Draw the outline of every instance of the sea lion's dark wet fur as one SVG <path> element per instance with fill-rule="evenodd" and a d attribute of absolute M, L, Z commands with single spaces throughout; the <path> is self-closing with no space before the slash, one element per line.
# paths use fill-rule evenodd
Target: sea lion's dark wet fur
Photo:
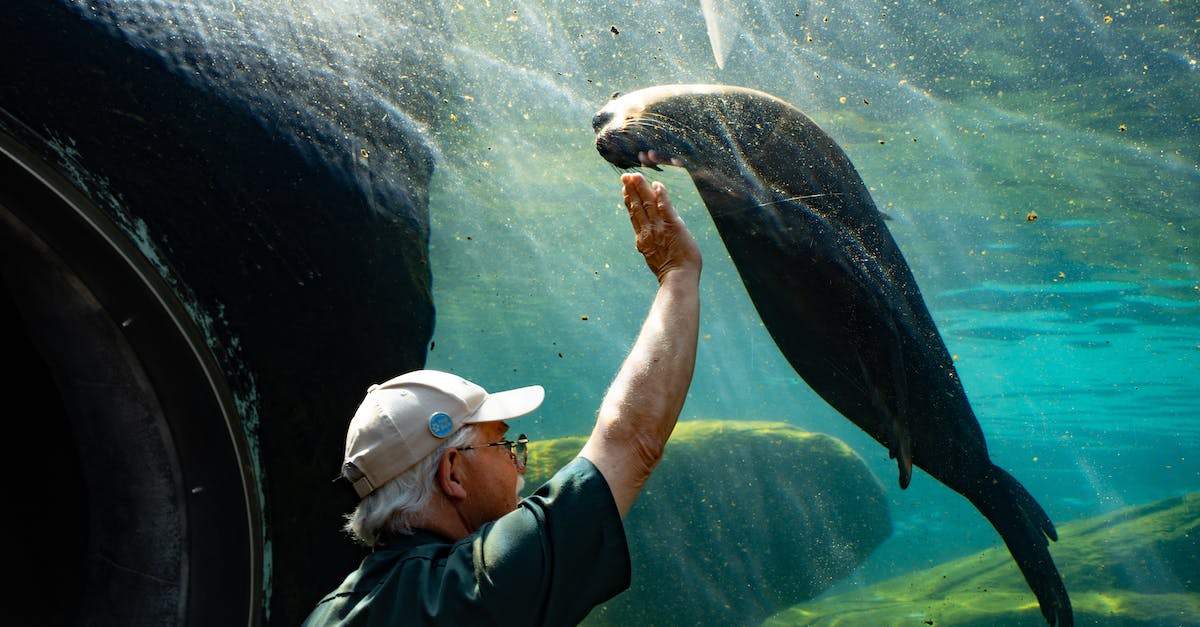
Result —
<path fill-rule="evenodd" d="M 908 487 L 913 464 L 971 501 L 997 529 L 1039 601 L 1044 616 L 1050 624 L 1073 625 L 1070 600 L 1048 550 L 1048 538 L 1057 540 L 1055 528 L 1039 504 L 1014 477 L 991 462 L 983 435 L 949 355 L 908 266 L 861 179 L 842 149 L 807 116 L 782 100 L 755 90 L 719 85 L 675 85 L 650 88 L 615 98 L 593 118 L 598 152 L 617 167 L 676 165 L 688 170 L 769 333 L 797 373 L 833 407 L 889 449 L 898 462 L 901 487 Z"/>

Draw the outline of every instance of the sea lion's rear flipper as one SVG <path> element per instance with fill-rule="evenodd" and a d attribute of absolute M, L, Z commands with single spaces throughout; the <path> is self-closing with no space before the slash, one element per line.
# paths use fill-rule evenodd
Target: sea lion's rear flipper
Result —
<path fill-rule="evenodd" d="M 1031 589 L 1039 601 L 1042 614 L 1050 625 L 1069 627 L 1073 626 L 1073 612 L 1070 599 L 1049 551 L 1049 540 L 1057 540 L 1057 534 L 1053 524 L 1043 509 L 1019 482 L 1004 470 L 994 465 L 975 487 L 974 493 L 965 495 L 985 516 L 1001 536 Z"/>

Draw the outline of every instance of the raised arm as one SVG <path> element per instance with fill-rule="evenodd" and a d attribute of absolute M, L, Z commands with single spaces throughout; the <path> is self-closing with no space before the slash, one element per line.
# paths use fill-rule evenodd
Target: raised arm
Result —
<path fill-rule="evenodd" d="M 649 184 L 641 174 L 623 174 L 624 199 L 636 237 L 636 245 L 660 283 L 657 294 L 635 343 L 612 383 L 600 408 L 596 425 L 581 454 L 598 467 L 608 483 L 622 517 L 626 515 L 659 460 L 684 403 L 694 370 L 699 322 L 699 300 L 698 287 L 702 264 L 700 251 L 692 236 L 672 206 L 662 183 Z"/>

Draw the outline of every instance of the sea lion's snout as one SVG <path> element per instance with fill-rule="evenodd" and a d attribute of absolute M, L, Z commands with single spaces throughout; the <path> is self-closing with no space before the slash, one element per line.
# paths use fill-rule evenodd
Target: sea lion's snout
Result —
<path fill-rule="evenodd" d="M 628 138 L 622 137 L 619 133 L 609 132 L 604 132 L 597 135 L 595 144 L 598 152 L 604 159 L 619 168 L 624 169 L 636 168 L 642 165 L 641 161 L 637 158 L 638 150 L 629 143 Z"/>

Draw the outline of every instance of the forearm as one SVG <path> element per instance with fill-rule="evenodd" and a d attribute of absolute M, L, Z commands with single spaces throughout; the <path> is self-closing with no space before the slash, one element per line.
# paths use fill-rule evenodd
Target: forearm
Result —
<path fill-rule="evenodd" d="M 684 402 L 693 374 L 697 344 L 699 313 L 698 274 L 681 272 L 669 274 L 659 289 L 653 304 L 634 345 L 610 387 L 599 412 L 599 421 L 637 420 L 638 430 L 664 442 L 670 434 Z"/>
<path fill-rule="evenodd" d="M 665 274 L 649 313 L 634 345 L 611 385 L 600 408 L 595 428 L 582 454 L 597 465 L 608 482 L 622 516 L 626 514 L 659 460 L 685 401 L 693 373 L 697 347 L 699 318 L 698 269 L 677 268 Z"/>

